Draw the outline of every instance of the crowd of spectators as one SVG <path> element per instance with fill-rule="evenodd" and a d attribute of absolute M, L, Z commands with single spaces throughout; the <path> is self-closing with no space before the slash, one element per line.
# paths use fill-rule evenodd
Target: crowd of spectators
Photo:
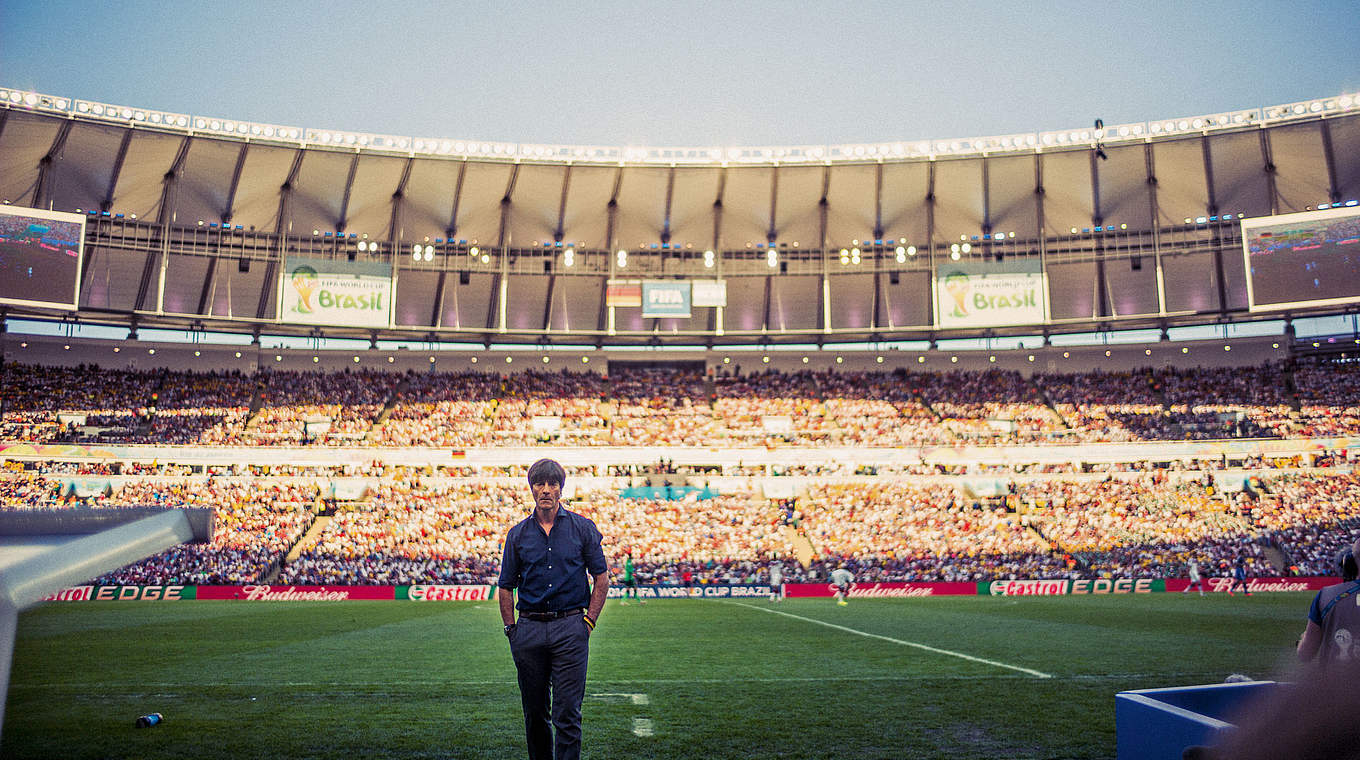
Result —
<path fill-rule="evenodd" d="M 612 373 L 527 371 L 506 375 L 489 372 L 402 374 L 376 371 L 223 373 L 148 372 L 7 365 L 0 438 L 36 442 L 63 440 L 76 432 L 57 418 L 62 411 L 86 416 L 82 429 L 112 427 L 101 434 L 121 441 L 217 445 L 435 446 L 459 448 L 538 445 L 689 446 L 896 446 L 1209 439 L 1251 437 L 1333 436 L 1360 432 L 1360 366 L 1340 362 L 1294 366 L 1276 362 L 1252 367 L 1225 369 L 1160 368 L 1124 372 L 1038 373 L 1028 378 L 1015 371 L 893 372 L 767 371 L 743 375 L 679 369 L 614 369 Z M 328 421 L 330 431 L 308 436 L 305 422 Z"/>
<path fill-rule="evenodd" d="M 1211 575 L 1222 572 L 1241 556 L 1250 576 L 1330 574 L 1336 550 L 1360 535 L 1360 476 L 1345 469 L 1269 474 L 1236 483 L 1212 469 L 1179 478 L 1162 471 L 1015 480 L 1004 493 L 974 494 L 970 478 L 865 478 L 852 482 L 811 481 L 796 497 L 771 499 L 749 490 L 703 499 L 624 498 L 621 489 L 601 486 L 572 493 L 567 504 L 595 521 L 606 537 L 605 554 L 617 569 L 630 554 L 644 582 L 682 585 L 763 580 L 772 564 L 779 563 L 788 582 L 824 580 L 835 566 L 845 564 L 862 581 L 978 581 L 1002 579 L 1100 577 L 1181 577 L 1192 558 Z M 276 477 L 140 477 L 97 496 L 75 496 L 61 477 L 9 470 L 0 474 L 0 510 L 152 506 L 214 508 L 217 518 L 212 544 L 181 546 L 96 580 L 106 584 L 242 583 L 273 579 L 283 583 L 321 585 L 495 582 L 504 532 L 531 509 L 523 484 L 478 478 L 426 478 L 412 473 L 376 480 L 368 490 L 338 504 L 325 497 L 324 481 Z"/>

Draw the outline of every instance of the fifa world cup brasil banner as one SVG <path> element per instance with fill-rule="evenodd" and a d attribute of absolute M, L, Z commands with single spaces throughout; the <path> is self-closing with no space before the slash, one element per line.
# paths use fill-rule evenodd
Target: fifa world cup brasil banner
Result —
<path fill-rule="evenodd" d="M 1005 326 L 1038 325 L 1047 321 L 1048 293 L 1047 281 L 1039 261 L 1016 260 L 996 263 L 949 262 L 938 267 L 933 284 L 937 326 L 944 328 L 975 328 Z"/>
<path fill-rule="evenodd" d="M 331 326 L 364 327 L 390 327 L 393 290 L 392 265 L 378 262 L 353 262 L 310 258 L 286 257 L 284 275 L 280 278 L 279 315 L 281 322 Z"/>

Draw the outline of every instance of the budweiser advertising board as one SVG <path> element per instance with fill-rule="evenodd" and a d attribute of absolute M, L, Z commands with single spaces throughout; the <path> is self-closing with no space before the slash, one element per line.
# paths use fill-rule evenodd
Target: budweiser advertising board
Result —
<path fill-rule="evenodd" d="M 1248 591 L 1253 593 L 1272 592 L 1316 591 L 1343 581 L 1340 577 L 1268 577 L 1266 578 L 1248 578 L 1246 582 Z M 1205 590 L 1211 592 L 1228 592 L 1234 581 L 1228 577 L 1210 577 L 1204 579 Z M 1180 592 L 1189 588 L 1190 582 L 1186 579 L 1167 579 L 1165 589 L 1169 592 Z"/>
<path fill-rule="evenodd" d="M 976 583 L 885 583 L 855 583 L 851 585 L 850 596 L 854 598 L 895 598 L 958 595 L 974 595 L 978 593 Z M 833 597 L 837 588 L 831 584 L 793 584 L 784 584 L 785 597 Z"/>
<path fill-rule="evenodd" d="M 391 586 L 338 586 L 264 585 L 238 586 L 197 586 L 197 599 L 206 600 L 285 601 L 342 601 L 365 600 L 394 600 L 395 588 Z"/>

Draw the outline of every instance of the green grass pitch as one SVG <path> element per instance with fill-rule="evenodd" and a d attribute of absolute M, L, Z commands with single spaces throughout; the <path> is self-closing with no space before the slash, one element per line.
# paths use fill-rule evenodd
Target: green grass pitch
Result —
<path fill-rule="evenodd" d="M 838 608 L 832 600 L 662 600 L 639 606 L 609 602 L 593 640 L 585 709 L 585 756 L 598 758 L 1109 758 L 1115 755 L 1114 694 L 1120 690 L 1220 682 L 1232 672 L 1263 678 L 1281 675 L 1305 620 L 1310 594 L 1236 596 L 1163 594 L 1095 597 L 866 599 Z M 48 603 L 21 615 L 0 756 L 10 758 L 508 758 L 524 756 L 521 715 L 513 667 L 494 603 L 260 603 L 188 601 L 180 602 Z M 138 714 L 163 712 L 166 722 L 148 730 L 133 727 Z"/>

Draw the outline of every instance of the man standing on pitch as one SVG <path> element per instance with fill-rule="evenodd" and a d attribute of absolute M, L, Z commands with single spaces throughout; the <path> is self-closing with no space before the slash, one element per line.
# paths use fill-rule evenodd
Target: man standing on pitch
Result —
<path fill-rule="evenodd" d="M 498 603 L 518 675 L 530 760 L 576 760 L 581 754 L 581 706 L 585 691 L 589 638 L 608 595 L 608 566 L 601 547 L 602 535 L 592 521 L 561 506 L 560 500 L 566 473 L 561 465 L 550 459 L 540 459 L 529 468 L 528 478 L 534 502 L 534 513 L 510 529 L 506 538 L 498 586 Z M 518 623 L 513 616 L 516 606 L 519 611 Z"/>

